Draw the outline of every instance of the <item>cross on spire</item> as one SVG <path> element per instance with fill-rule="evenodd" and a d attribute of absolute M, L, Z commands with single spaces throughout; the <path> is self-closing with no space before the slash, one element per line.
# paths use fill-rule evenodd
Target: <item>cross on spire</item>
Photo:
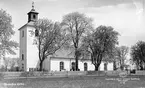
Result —
<path fill-rule="evenodd" d="M 34 9 L 34 0 L 32 3 L 32 9 Z"/>

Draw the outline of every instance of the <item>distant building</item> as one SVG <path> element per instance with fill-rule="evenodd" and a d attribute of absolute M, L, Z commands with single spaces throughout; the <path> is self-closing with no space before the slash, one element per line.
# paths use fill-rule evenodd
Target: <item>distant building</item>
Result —
<path fill-rule="evenodd" d="M 33 26 L 35 21 L 37 21 L 38 17 L 38 12 L 35 11 L 34 6 L 32 6 L 32 8 L 30 12 L 28 14 L 28 21 L 25 25 L 20 28 L 19 29 L 20 37 L 19 35 L 20 43 L 20 50 L 19 52 L 20 62 L 19 66 L 20 70 L 25 71 L 33 70 L 34 69 L 38 69 L 39 67 L 39 59 L 37 46 L 33 44 L 33 39 L 35 38 L 35 34 L 34 36 L 31 35 L 30 30 L 36 31 L 34 27 Z M 73 70 L 75 66 L 75 60 L 72 55 L 70 57 L 69 53 L 70 51 L 65 50 L 61 49 L 63 50 L 58 50 L 55 55 L 51 56 L 50 56 L 44 61 L 43 65 L 43 69 L 49 71 L 60 71 L 64 70 L 69 71 Z M 79 67 L 80 71 L 94 70 L 95 69 L 93 64 L 92 64 L 90 59 L 86 59 L 84 60 L 79 60 Z M 113 70 L 113 63 L 108 63 L 102 62 L 99 69 L 102 70 Z"/>

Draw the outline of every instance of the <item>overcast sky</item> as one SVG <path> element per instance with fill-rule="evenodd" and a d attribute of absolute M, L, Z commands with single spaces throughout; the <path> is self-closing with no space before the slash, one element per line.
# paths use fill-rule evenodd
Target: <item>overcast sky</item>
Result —
<path fill-rule="evenodd" d="M 84 13 L 88 16 L 93 18 L 95 27 L 102 25 L 112 26 L 114 29 L 120 33 L 119 40 L 119 45 L 125 45 L 130 47 L 130 46 L 135 44 L 138 40 L 142 40 L 145 41 L 145 34 L 144 19 L 143 0 L 33 0 L 35 3 L 35 9 L 38 13 L 39 11 L 39 18 L 46 18 L 50 19 L 54 21 L 61 21 L 63 16 L 68 13 L 76 11 L 78 11 L 82 13 Z M 27 14 L 31 9 L 32 4 L 32 0 L 0 0 L 0 8 L 1 8 L 7 11 L 12 17 L 12 22 L 14 25 L 15 34 L 12 39 L 18 42 L 19 42 L 19 33 L 18 28 L 19 28 L 25 24 L 27 23 Z"/>

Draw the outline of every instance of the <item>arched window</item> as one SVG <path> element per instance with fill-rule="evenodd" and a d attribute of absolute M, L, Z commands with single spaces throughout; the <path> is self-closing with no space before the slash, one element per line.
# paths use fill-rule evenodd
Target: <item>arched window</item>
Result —
<path fill-rule="evenodd" d="M 22 71 L 24 71 L 24 64 L 22 64 Z"/>
<path fill-rule="evenodd" d="M 39 34 L 39 32 L 37 28 L 35 31 L 35 36 L 38 36 Z"/>
<path fill-rule="evenodd" d="M 75 62 L 72 62 L 72 69 L 70 70 L 75 71 Z"/>
<path fill-rule="evenodd" d="M 36 19 L 36 15 L 34 13 L 33 18 L 34 19 Z"/>
<path fill-rule="evenodd" d="M 84 71 L 87 71 L 88 69 L 87 63 L 84 63 Z"/>
<path fill-rule="evenodd" d="M 22 54 L 22 60 L 24 60 L 24 54 Z"/>
<path fill-rule="evenodd" d="M 107 68 L 107 63 L 104 63 L 104 69 L 106 72 Z"/>
<path fill-rule="evenodd" d="M 64 62 L 60 62 L 60 71 L 64 69 Z"/>

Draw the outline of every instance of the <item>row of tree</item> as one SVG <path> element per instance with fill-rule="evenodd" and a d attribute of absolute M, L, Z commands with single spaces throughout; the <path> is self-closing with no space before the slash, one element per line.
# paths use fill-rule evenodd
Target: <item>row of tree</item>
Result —
<path fill-rule="evenodd" d="M 43 67 L 42 66 L 43 62 L 49 55 L 53 55 L 56 51 L 62 48 L 71 50 L 74 56 L 75 60 L 75 70 L 77 71 L 79 70 L 78 65 L 78 59 L 83 59 L 90 58 L 92 62 L 92 63 L 95 67 L 96 72 L 97 71 L 102 61 L 103 60 L 107 62 L 110 61 L 116 61 L 116 59 L 119 60 L 122 68 L 124 64 L 124 61 L 128 52 L 128 47 L 125 46 L 117 47 L 118 43 L 119 45 L 118 39 L 119 33 L 116 31 L 110 26 L 104 26 L 102 25 L 96 28 L 93 27 L 93 22 L 92 18 L 87 17 L 86 15 L 78 12 L 72 12 L 74 13 L 70 13 L 64 16 L 62 22 L 52 22 L 51 20 L 45 19 L 40 19 L 36 22 L 35 23 L 35 32 L 33 31 L 30 32 L 37 37 L 36 38 L 34 41 L 35 43 L 38 47 L 39 52 L 40 70 L 41 71 Z"/>

